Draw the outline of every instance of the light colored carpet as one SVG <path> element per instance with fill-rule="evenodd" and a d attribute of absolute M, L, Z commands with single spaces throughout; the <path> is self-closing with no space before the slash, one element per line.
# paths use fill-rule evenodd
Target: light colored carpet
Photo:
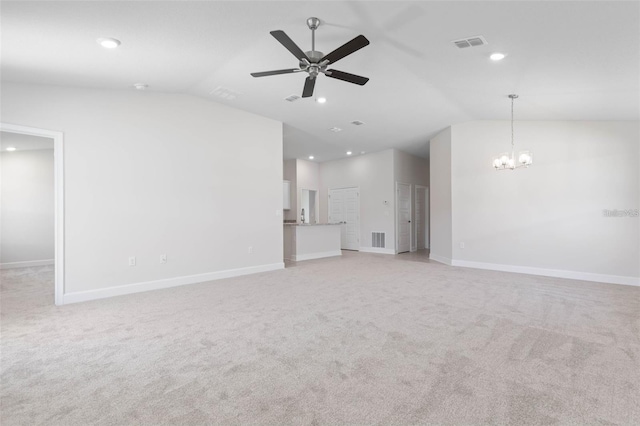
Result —
<path fill-rule="evenodd" d="M 2 358 L 1 425 L 19 425 L 300 424 L 494 424 L 639 425 L 640 417 L 640 288 L 448 267 L 444 265 L 404 260 L 410 257 L 347 253 L 341 258 L 303 262 L 285 270 L 61 307 L 53 306 L 52 268 L 2 270 Z"/>

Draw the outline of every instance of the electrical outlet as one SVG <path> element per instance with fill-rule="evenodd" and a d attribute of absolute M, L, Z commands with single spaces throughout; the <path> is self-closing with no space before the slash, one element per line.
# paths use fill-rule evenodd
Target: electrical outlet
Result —
<path fill-rule="evenodd" d="M 460 242 L 460 249 L 465 249 L 465 244 L 464 242 Z"/>
<path fill-rule="evenodd" d="M 250 246 L 248 248 L 248 253 L 251 254 L 253 253 L 253 248 L 254 247 Z"/>
<path fill-rule="evenodd" d="M 128 262 L 129 266 L 136 266 L 136 257 L 134 256 L 130 256 Z"/>
<path fill-rule="evenodd" d="M 166 264 L 167 262 L 167 256 L 166 254 L 162 254 L 160 257 L 160 263 L 162 264 Z"/>

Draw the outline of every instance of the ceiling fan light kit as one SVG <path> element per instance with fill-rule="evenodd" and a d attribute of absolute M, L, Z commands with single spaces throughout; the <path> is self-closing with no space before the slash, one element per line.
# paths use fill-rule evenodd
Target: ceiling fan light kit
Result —
<path fill-rule="evenodd" d="M 516 168 L 527 167 L 533 164 L 533 154 L 529 151 L 520 151 L 516 160 L 515 156 L 514 137 L 514 116 L 513 112 L 514 100 L 518 98 L 518 94 L 511 94 L 507 96 L 511 99 L 511 153 L 506 152 L 499 155 L 493 160 L 493 167 L 497 170 L 515 170 Z"/>
<path fill-rule="evenodd" d="M 328 77 L 359 85 L 363 85 L 368 82 L 368 78 L 333 69 L 327 69 L 330 65 L 364 47 L 368 45 L 369 41 L 362 35 L 358 36 L 326 55 L 322 52 L 315 50 L 315 31 L 320 25 L 321 21 L 315 17 L 307 18 L 307 25 L 312 33 L 312 46 L 310 51 L 304 52 L 287 35 L 284 31 L 280 30 L 271 31 L 270 34 L 277 40 L 298 59 L 299 64 L 298 68 L 285 69 L 261 72 L 251 73 L 252 77 L 260 77 L 301 72 L 306 72 L 308 76 L 305 81 L 302 96 L 303 98 L 312 97 L 317 76 L 322 73 Z"/>

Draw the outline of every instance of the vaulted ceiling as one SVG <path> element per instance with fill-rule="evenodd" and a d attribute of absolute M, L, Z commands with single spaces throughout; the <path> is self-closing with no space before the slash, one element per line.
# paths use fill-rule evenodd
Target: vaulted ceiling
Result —
<path fill-rule="evenodd" d="M 191 94 L 285 122 L 285 158 L 315 156 L 317 162 L 345 157 L 346 150 L 371 152 L 393 147 L 421 156 L 428 156 L 428 140 L 448 125 L 478 119 L 508 119 L 510 113 L 509 92 L 521 95 L 516 102 L 516 120 L 637 120 L 640 112 L 640 7 L 638 2 L 519 1 L 377 2 L 300 2 L 99 2 L 10 2 L 2 1 L 2 80 L 7 81 L 135 91 L 134 83 L 148 84 L 148 91 Z M 369 39 L 370 45 L 336 63 L 333 68 L 371 78 L 364 87 L 319 75 L 314 97 L 290 102 L 283 100 L 290 95 L 301 95 L 305 76 L 304 72 L 253 79 L 250 72 L 297 67 L 297 60 L 268 33 L 273 30 L 284 30 L 304 51 L 311 49 L 311 33 L 305 22 L 308 17 L 319 17 L 322 23 L 316 33 L 316 49 L 327 53 L 362 33 Z M 461 49 L 452 44 L 452 40 L 482 35 L 489 44 Z M 123 42 L 119 48 L 107 51 L 96 43 L 98 37 L 114 37 Z M 505 59 L 496 63 L 488 58 L 493 51 L 507 54 Z M 234 99 L 216 96 L 216 90 L 233 95 Z M 328 98 L 324 105 L 314 101 L 319 95 Z M 351 124 L 355 119 L 366 123 L 360 126 Z M 339 133 L 328 130 L 334 127 L 343 129 Z"/>

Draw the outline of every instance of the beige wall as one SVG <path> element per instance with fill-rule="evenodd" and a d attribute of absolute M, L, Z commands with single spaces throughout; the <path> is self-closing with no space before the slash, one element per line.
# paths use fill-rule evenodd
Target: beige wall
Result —
<path fill-rule="evenodd" d="M 453 126 L 452 149 L 453 257 L 458 260 L 605 275 L 609 276 L 640 277 L 640 221 L 638 217 L 604 217 L 604 209 L 638 209 L 640 192 L 638 155 L 640 138 L 638 122 L 523 121 L 515 123 L 516 149 L 528 149 L 534 153 L 534 163 L 530 168 L 498 172 L 491 169 L 491 157 L 510 146 L 510 123 L 506 121 L 476 121 Z M 460 242 L 465 242 L 465 249 L 460 249 Z"/>
<path fill-rule="evenodd" d="M 435 259 L 447 263 L 451 263 L 452 257 L 452 179 L 451 175 L 452 153 L 452 130 L 450 126 L 430 141 L 430 226 L 430 256 Z"/>
<path fill-rule="evenodd" d="M 371 232 L 386 232 L 387 250 L 395 251 L 394 192 L 394 150 L 386 150 L 380 152 L 362 155 L 356 157 L 320 163 L 320 216 L 321 222 L 326 223 L 328 219 L 328 190 L 349 187 L 360 187 L 360 245 L 362 250 L 371 249 Z"/>
<path fill-rule="evenodd" d="M 184 277 L 204 276 L 231 271 L 248 271 L 282 265 L 282 123 L 191 96 L 122 90 L 114 91 L 2 83 L 2 122 L 64 132 L 65 218 L 65 294 L 98 290 L 131 284 L 154 282 Z M 128 266 L 129 256 L 137 256 L 137 267 Z M 167 264 L 160 264 L 160 254 L 168 255 Z"/>
<path fill-rule="evenodd" d="M 51 139 L 51 149 L 7 152 L 0 154 L 0 168 L 1 172 L 0 191 L 1 208 L 0 217 L 1 226 L 0 233 L 0 263 L 2 267 L 18 266 L 24 262 L 43 262 L 51 262 L 54 257 L 54 168 L 53 143 Z"/>

